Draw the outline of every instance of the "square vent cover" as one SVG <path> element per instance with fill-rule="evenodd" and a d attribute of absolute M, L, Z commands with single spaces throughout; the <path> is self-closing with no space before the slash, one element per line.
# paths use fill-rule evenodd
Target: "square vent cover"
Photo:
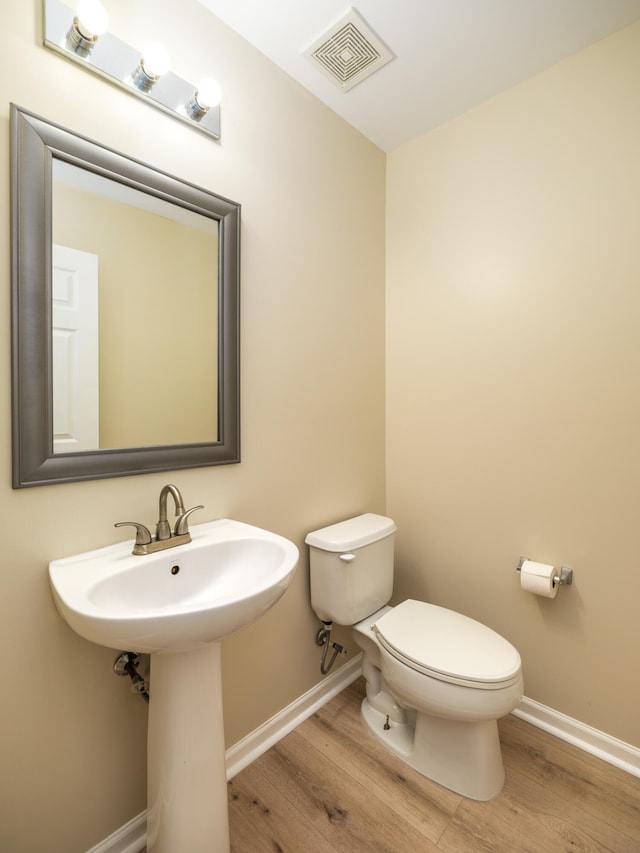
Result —
<path fill-rule="evenodd" d="M 308 58 L 333 82 L 343 91 L 347 91 L 371 75 L 395 57 L 367 25 L 355 9 L 351 8 L 344 17 L 327 32 L 304 51 L 304 55 Z"/>

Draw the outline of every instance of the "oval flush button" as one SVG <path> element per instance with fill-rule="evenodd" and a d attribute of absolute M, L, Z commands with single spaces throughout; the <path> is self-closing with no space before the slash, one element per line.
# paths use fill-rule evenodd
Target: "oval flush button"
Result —
<path fill-rule="evenodd" d="M 340 554 L 340 559 L 345 562 L 351 562 L 355 560 L 356 559 L 356 555 L 352 553 L 343 553 L 345 554 Z"/>

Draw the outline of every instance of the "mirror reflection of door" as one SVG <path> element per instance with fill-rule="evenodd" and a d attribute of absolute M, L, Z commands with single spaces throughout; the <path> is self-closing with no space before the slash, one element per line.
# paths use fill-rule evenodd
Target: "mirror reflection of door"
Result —
<path fill-rule="evenodd" d="M 53 427 L 54 452 L 72 452 L 99 448 L 99 380 L 98 355 L 98 257 L 93 254 L 54 244 L 52 274 L 52 313 Z"/>

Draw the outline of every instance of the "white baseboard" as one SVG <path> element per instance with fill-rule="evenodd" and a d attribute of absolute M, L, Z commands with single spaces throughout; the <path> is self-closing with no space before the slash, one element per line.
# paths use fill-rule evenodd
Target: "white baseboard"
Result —
<path fill-rule="evenodd" d="M 610 736 L 548 707 L 525 697 L 514 711 L 514 715 L 605 761 L 636 777 L 640 777 L 640 749 Z"/>
<path fill-rule="evenodd" d="M 106 839 L 91 849 L 88 853 L 139 853 L 146 847 L 146 810 L 134 818 Z"/>
<path fill-rule="evenodd" d="M 362 654 L 354 658 L 226 751 L 226 764 L 227 780 L 232 778 L 344 689 L 361 675 Z M 640 778 L 640 749 L 625 743 L 525 697 L 513 713 L 524 720 L 635 776 Z M 107 839 L 91 849 L 88 853 L 138 853 L 145 848 L 146 836 L 146 812 L 143 812 Z"/>
<path fill-rule="evenodd" d="M 362 652 L 350 661 L 281 711 L 226 751 L 227 779 L 230 779 L 261 755 L 359 677 L 361 673 Z"/>

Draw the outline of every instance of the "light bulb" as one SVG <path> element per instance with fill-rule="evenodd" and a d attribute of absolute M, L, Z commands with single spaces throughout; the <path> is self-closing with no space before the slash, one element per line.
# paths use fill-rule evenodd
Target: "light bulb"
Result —
<path fill-rule="evenodd" d="M 86 59 L 91 53 L 100 35 L 106 32 L 108 24 L 108 15 L 99 0 L 79 0 L 76 14 L 73 19 L 72 25 L 66 35 L 66 47 L 76 55 Z"/>
<path fill-rule="evenodd" d="M 217 81 L 210 78 L 203 78 L 199 83 L 191 98 L 184 106 L 184 110 L 187 116 L 198 122 L 207 114 L 210 109 L 219 105 L 221 100 L 222 95 L 220 86 Z"/>
<path fill-rule="evenodd" d="M 107 31 L 108 23 L 108 16 L 106 11 L 102 4 L 97 0 L 79 0 L 77 7 L 77 14 L 78 26 L 83 36 L 88 39 L 95 39 Z"/>
<path fill-rule="evenodd" d="M 169 70 L 170 62 L 168 54 L 163 45 L 159 43 L 150 43 L 145 46 L 143 55 L 136 69 L 132 74 L 130 82 L 139 90 L 148 94 L 160 77 L 165 74 Z"/>
<path fill-rule="evenodd" d="M 205 110 L 207 110 L 220 104 L 222 95 L 219 83 L 215 80 L 211 78 L 203 78 L 199 83 L 196 90 L 195 97 L 199 105 Z"/>
<path fill-rule="evenodd" d="M 146 45 L 143 54 L 142 64 L 145 72 L 150 78 L 156 79 L 165 74 L 169 71 L 170 63 L 168 53 L 162 44 L 154 42 Z"/>

